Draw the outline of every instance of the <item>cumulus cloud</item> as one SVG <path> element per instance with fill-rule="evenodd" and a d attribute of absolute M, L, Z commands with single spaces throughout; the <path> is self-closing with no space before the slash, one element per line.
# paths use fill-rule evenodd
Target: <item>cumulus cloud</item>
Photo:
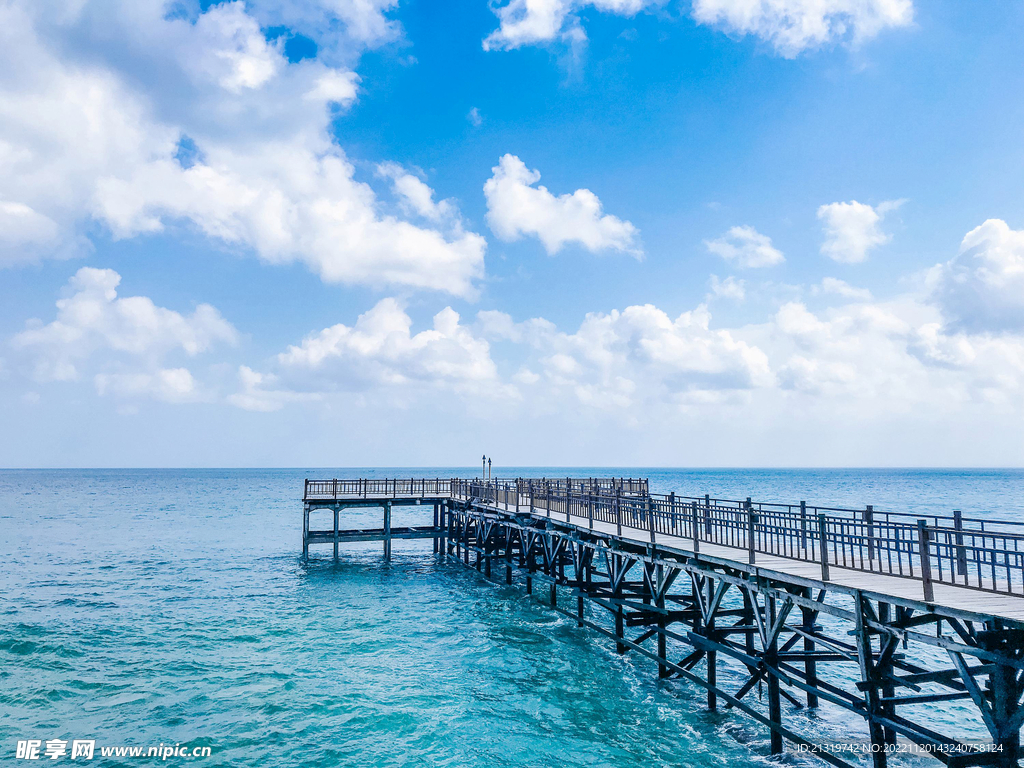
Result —
<path fill-rule="evenodd" d="M 172 403 L 190 402 L 198 398 L 199 392 L 195 381 L 190 371 L 186 367 L 173 369 L 160 369 L 153 373 L 132 373 L 96 374 L 95 379 L 96 392 L 102 396 L 109 393 L 124 398 L 141 398 L 146 397 Z"/>
<path fill-rule="evenodd" d="M 69 283 L 69 295 L 57 301 L 57 319 L 45 325 L 37 321 L 13 337 L 12 344 L 17 349 L 27 351 L 35 357 L 35 378 L 40 381 L 77 379 L 79 375 L 78 364 L 100 350 L 110 351 L 138 357 L 157 357 L 177 348 L 192 357 L 219 342 L 234 344 L 237 340 L 237 332 L 212 305 L 201 304 L 188 316 L 156 305 L 149 297 L 141 296 L 118 298 L 116 289 L 122 277 L 114 270 L 86 268 L 79 270 Z"/>
<path fill-rule="evenodd" d="M 293 394 L 347 392 L 376 397 L 389 393 L 404 401 L 411 395 L 454 393 L 503 403 L 507 407 L 524 402 L 524 387 L 529 389 L 532 408 L 555 408 L 566 399 L 576 407 L 615 410 L 643 404 L 708 402 L 775 384 L 766 353 L 725 330 L 711 329 L 709 311 L 702 306 L 673 318 L 650 304 L 588 315 L 574 332 L 564 332 L 542 317 L 518 322 L 502 311 L 480 311 L 474 324 L 465 325 L 450 307 L 435 315 L 432 328 L 414 332 L 411 319 L 396 299 L 384 299 L 350 325 L 339 324 L 313 334 L 276 357 L 277 373 L 269 379 L 247 368 L 242 373 L 243 387 L 229 401 L 249 410 L 272 410 L 282 406 Z M 502 374 L 492 356 L 490 341 L 512 342 L 519 365 Z"/>
<path fill-rule="evenodd" d="M 492 177 L 483 185 L 488 209 L 487 220 L 494 233 L 503 240 L 514 241 L 525 235 L 538 237 L 549 254 L 555 254 L 569 243 L 577 243 L 590 251 L 615 250 L 641 256 L 638 231 L 632 223 L 604 213 L 599 198 L 591 190 L 581 189 L 555 197 L 544 185 L 535 186 L 541 177 L 538 171 L 529 169 L 518 157 L 506 153 L 492 170 Z"/>
<path fill-rule="evenodd" d="M 951 409 L 971 402 L 1010 407 L 1024 390 L 1024 338 L 950 333 L 944 326 L 936 308 L 906 296 L 896 301 L 853 303 L 814 314 L 799 302 L 787 302 L 764 327 L 748 330 L 768 351 L 782 389 L 837 408 L 859 402 L 862 412 L 927 413 L 933 408 Z"/>
<path fill-rule="evenodd" d="M 909 293 L 882 301 L 836 277 L 805 289 L 810 295 L 839 297 L 845 300 L 816 312 L 800 301 L 787 301 L 763 320 L 728 326 L 716 325 L 706 304 L 674 316 L 651 304 L 588 314 L 577 327 L 561 327 L 539 316 L 520 320 L 496 309 L 478 312 L 473 322 L 465 323 L 448 307 L 434 316 L 433 327 L 414 332 L 412 320 L 398 301 L 387 298 L 350 325 L 340 324 L 314 333 L 276 358 L 276 378 L 248 371 L 244 389 L 231 399 L 238 406 L 258 410 L 277 409 L 298 393 L 327 397 L 332 391 L 393 402 L 455 393 L 461 403 L 484 399 L 501 404 L 502 413 L 559 418 L 578 426 L 610 419 L 622 425 L 664 426 L 683 413 L 716 420 L 735 417 L 741 423 L 779 424 L 794 413 L 816 413 L 829 425 L 839 419 L 926 418 L 937 409 L 989 415 L 1019 410 L 1024 387 L 1024 339 L 1016 304 L 1007 309 L 1000 301 L 1011 302 L 1024 255 L 1022 236 L 1001 222 L 990 221 L 968 234 L 958 257 L 929 274 L 930 295 Z M 711 277 L 711 295 L 739 298 L 743 281 Z M 1002 311 L 967 322 L 970 306 L 955 292 L 971 290 L 978 307 L 1001 307 Z M 962 315 L 952 317 L 950 306 L 962 308 Z"/>
<path fill-rule="evenodd" d="M 712 274 L 709 280 L 710 296 L 716 298 L 726 298 L 741 301 L 745 299 L 746 294 L 745 285 L 745 281 L 737 279 L 733 276 L 729 276 L 724 279 L 720 279 L 717 275 Z"/>
<path fill-rule="evenodd" d="M 337 56 L 350 55 L 355 43 L 375 47 L 401 37 L 401 26 L 386 14 L 398 7 L 398 0 L 248 0 L 248 7 L 264 27 L 286 26 L 292 31 L 314 39 L 319 46 L 325 46 Z"/>
<path fill-rule="evenodd" d="M 885 30 L 910 26 L 914 20 L 913 0 L 692 0 L 692 16 L 697 23 L 713 26 L 736 36 L 752 35 L 767 41 L 782 57 L 793 58 L 805 51 L 838 41 L 849 41 L 853 46 L 867 41 Z M 484 50 L 507 50 L 533 44 L 545 44 L 556 40 L 577 46 L 587 40 L 578 14 L 587 9 L 627 17 L 665 5 L 665 0 L 509 0 L 495 9 L 500 26 L 483 41 Z"/>
<path fill-rule="evenodd" d="M 256 412 L 271 412 L 279 410 L 289 403 L 321 400 L 320 393 L 296 392 L 279 386 L 279 377 L 271 373 L 260 373 L 245 365 L 239 367 L 238 375 L 240 390 L 228 396 L 227 402 L 241 409 Z"/>
<path fill-rule="evenodd" d="M 642 403 L 689 402 L 695 397 L 707 397 L 770 386 L 774 378 L 763 350 L 735 338 L 730 331 L 710 329 L 710 313 L 702 306 L 673 318 L 654 305 L 639 305 L 604 313 L 589 313 L 575 333 L 561 332 L 551 322 L 538 318 L 516 324 L 507 314 L 491 311 L 478 316 L 483 335 L 523 343 L 534 351 L 534 362 L 520 370 L 521 378 L 535 385 L 541 379 L 555 394 L 568 395 L 579 404 L 604 409 L 626 408 Z"/>
<path fill-rule="evenodd" d="M 557 39 L 576 44 L 587 39 L 579 21 L 578 12 L 587 8 L 630 18 L 645 9 L 662 5 L 666 0 L 509 0 L 506 4 L 495 8 L 500 27 L 483 40 L 484 50 L 508 50 L 531 44 L 546 43 Z"/>
<path fill-rule="evenodd" d="M 450 201 L 435 202 L 433 198 L 434 191 L 419 177 L 410 173 L 398 164 L 389 162 L 378 165 L 378 174 L 391 181 L 393 190 L 408 213 L 438 222 L 457 217 L 457 211 Z"/>
<path fill-rule="evenodd" d="M 979 333 L 1024 332 L 1024 230 L 1013 230 L 1001 219 L 989 219 L 965 235 L 956 257 L 931 269 L 927 277 L 932 299 L 940 308 L 952 329 Z"/>
<path fill-rule="evenodd" d="M 54 256 L 65 255 L 69 256 L 74 255 L 73 243 L 66 245 L 61 242 L 59 225 L 47 216 L 39 213 L 23 203 L 0 201 L 0 266 L 8 265 L 22 261 L 36 260 L 42 255 Z"/>
<path fill-rule="evenodd" d="M 755 268 L 775 265 L 785 260 L 782 252 L 772 246 L 771 239 L 750 226 L 734 226 L 718 239 L 704 241 L 708 251 L 741 268 Z"/>
<path fill-rule="evenodd" d="M 754 35 L 770 43 L 778 53 L 787 58 L 793 58 L 802 52 L 834 41 L 848 39 L 855 45 L 874 37 L 886 29 L 910 26 L 914 10 L 912 0 L 693 0 L 693 17 L 699 23 L 717 26 L 729 33 L 737 35 Z"/>
<path fill-rule="evenodd" d="M 99 221 L 120 239 L 184 224 L 272 263 L 302 262 L 326 281 L 433 289 L 469 297 L 483 272 L 484 238 L 463 228 L 457 216 L 417 222 L 387 212 L 329 132 L 333 113 L 356 99 L 358 78 L 353 71 L 312 58 L 289 64 L 280 41 L 268 42 L 257 19 L 241 1 L 218 4 L 191 19 L 170 13 L 162 0 L 67 5 L 41 1 L 0 6 L 0 216 L 7 234 L 0 236 L 0 263 L 69 253 L 92 221 Z M 316 13 L 355 14 L 392 7 L 386 3 L 323 2 Z M 280 2 L 272 13 L 290 14 L 299 6 Z"/>
<path fill-rule="evenodd" d="M 489 344 L 461 323 L 458 313 L 448 307 L 434 315 L 432 329 L 412 333 L 413 321 L 396 298 L 386 298 L 358 318 L 353 326 L 337 324 L 309 336 L 299 345 L 291 346 L 276 358 L 281 370 L 292 374 L 294 379 L 311 382 L 326 389 L 361 389 L 368 386 L 417 384 L 463 392 L 480 392 L 490 389 L 500 390 L 497 369 L 490 355 Z"/>
<path fill-rule="evenodd" d="M 855 287 L 840 279 L 832 277 L 824 277 L 820 284 L 812 287 L 811 292 L 814 295 L 837 295 L 844 298 L 861 301 L 869 301 L 873 298 L 870 290 Z"/>
<path fill-rule="evenodd" d="M 72 381 L 81 378 L 86 368 L 102 368 L 93 378 L 98 394 L 111 393 L 130 396 L 149 395 L 166 401 L 184 401 L 197 397 L 197 387 L 190 371 L 182 367 L 169 368 L 164 365 L 165 357 L 177 353 L 192 358 L 218 344 L 235 345 L 238 335 L 234 327 L 212 306 L 200 303 L 189 316 L 158 306 L 146 296 L 119 297 L 116 291 L 122 277 L 116 272 L 108 269 L 81 268 L 70 281 L 66 296 L 57 301 L 57 318 L 49 323 L 30 321 L 25 330 L 12 337 L 11 346 L 27 360 L 32 377 L 37 381 Z"/>
<path fill-rule="evenodd" d="M 833 203 L 820 206 L 817 212 L 818 219 L 822 221 L 826 238 L 820 249 L 822 254 L 840 263 L 859 263 L 865 261 L 869 251 L 890 241 L 892 236 L 881 231 L 880 225 L 886 214 L 896 209 L 903 204 L 904 200 L 885 201 L 875 207 L 855 201 Z"/>

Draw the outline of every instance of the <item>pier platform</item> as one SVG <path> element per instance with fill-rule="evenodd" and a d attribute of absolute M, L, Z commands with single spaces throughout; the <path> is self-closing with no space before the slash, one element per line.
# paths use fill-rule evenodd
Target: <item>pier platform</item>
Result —
<path fill-rule="evenodd" d="M 496 568 L 510 585 L 519 581 L 529 595 L 540 585 L 551 608 L 612 639 L 620 653 L 635 652 L 656 662 L 660 678 L 682 678 L 705 690 L 709 709 L 738 709 L 769 728 L 771 753 L 781 753 L 788 741 L 837 766 L 856 764 L 787 724 L 783 708 L 841 707 L 866 722 L 869 740 L 866 759 L 879 768 L 907 742 L 948 765 L 1019 765 L 1024 704 L 1024 523 L 974 518 L 962 514 L 914 516 L 873 509 L 843 509 L 652 493 L 643 478 L 481 479 L 307 480 L 304 493 L 303 556 L 312 544 L 333 544 L 335 558 L 346 541 L 381 541 L 387 558 L 394 538 L 433 538 L 435 553 L 455 557 L 490 577 Z M 970 704 L 978 728 L 990 736 L 983 744 L 949 731 L 927 705 L 953 700 Z M 342 529 L 342 513 L 350 507 L 382 507 L 384 526 L 370 529 Z M 430 525 L 391 527 L 392 507 L 427 505 L 434 511 Z M 310 529 L 310 516 L 323 509 L 333 512 L 331 529 Z M 767 686 L 767 703 L 754 702 L 748 693 Z"/>

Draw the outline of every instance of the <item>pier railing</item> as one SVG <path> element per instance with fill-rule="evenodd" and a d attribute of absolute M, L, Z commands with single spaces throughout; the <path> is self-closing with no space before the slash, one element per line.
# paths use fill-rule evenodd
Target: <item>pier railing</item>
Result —
<path fill-rule="evenodd" d="M 348 498 L 375 498 L 380 497 L 407 498 L 450 497 L 460 488 L 479 487 L 482 493 L 489 488 L 492 495 L 495 489 L 515 488 L 521 494 L 564 495 L 568 492 L 589 494 L 614 493 L 618 492 L 623 495 L 647 495 L 649 491 L 648 480 L 636 478 L 524 478 L 484 480 L 480 479 L 438 478 L 402 478 L 305 480 L 304 500 L 342 500 Z"/>
<path fill-rule="evenodd" d="M 417 497 L 447 497 L 451 495 L 453 486 L 453 479 L 401 478 L 390 478 L 386 479 L 355 479 L 305 480 L 304 501 L 356 498 L 400 497 L 404 498 Z"/>
<path fill-rule="evenodd" d="M 918 515 L 877 510 L 870 506 L 860 509 L 722 499 L 705 496 L 650 494 L 648 480 L 627 478 L 499 478 L 494 480 L 451 478 L 405 478 L 306 480 L 304 498 L 308 503 L 381 498 L 460 499 L 517 510 L 558 516 L 594 527 L 595 523 L 615 526 L 616 533 L 638 530 L 652 541 L 667 537 L 684 539 L 698 553 L 702 543 L 741 550 L 752 565 L 760 554 L 819 564 L 823 581 L 828 581 L 830 567 L 921 580 L 926 601 L 933 600 L 935 583 L 1024 596 L 1024 522 L 968 517 L 957 511 L 950 515 Z"/>
<path fill-rule="evenodd" d="M 617 492 L 605 487 L 589 486 L 586 480 L 569 479 L 551 483 L 517 480 L 505 481 L 458 480 L 453 487 L 455 496 L 511 508 L 582 519 L 592 527 L 595 522 L 615 525 L 618 533 L 624 528 L 643 531 L 654 542 L 658 536 L 689 539 L 698 552 L 701 542 L 746 551 L 748 563 L 754 564 L 758 554 L 819 563 L 823 580 L 828 580 L 831 567 L 921 580 L 926 601 L 933 600 L 935 583 L 1024 596 L 1024 522 L 966 517 L 959 513 L 923 516 L 865 508 L 850 509 L 794 504 L 782 504 L 663 494 Z"/>

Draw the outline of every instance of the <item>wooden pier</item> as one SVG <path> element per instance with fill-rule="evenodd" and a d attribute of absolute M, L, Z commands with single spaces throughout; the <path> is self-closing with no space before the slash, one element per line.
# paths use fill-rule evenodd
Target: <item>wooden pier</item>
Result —
<path fill-rule="evenodd" d="M 950 766 L 1017 766 L 1021 757 L 1020 733 L 1024 715 L 1024 522 L 975 519 L 961 514 L 914 516 L 866 508 L 844 509 L 650 493 L 647 480 L 595 478 L 479 480 L 410 478 L 305 481 L 302 555 L 307 558 L 310 544 L 332 544 L 337 559 L 341 542 L 382 540 L 385 558 L 395 538 L 433 538 L 435 553 L 455 557 L 491 577 L 496 568 L 508 584 L 519 581 L 530 595 L 540 591 L 553 609 L 612 639 L 620 653 L 634 652 L 653 660 L 661 678 L 682 678 L 705 690 L 709 709 L 738 709 L 770 729 L 772 754 L 782 753 L 786 742 L 809 750 L 830 764 L 844 767 L 858 761 L 821 747 L 812 733 L 797 730 L 785 710 L 818 707 L 823 701 L 844 709 L 866 722 L 870 742 L 862 754 L 879 768 L 908 742 Z M 984 743 L 971 742 L 946 732 L 928 704 L 961 700 L 973 707 L 990 738 Z M 383 507 L 382 528 L 342 529 L 341 513 L 352 507 Z M 432 506 L 430 525 L 391 527 L 393 506 Z M 333 512 L 332 527 L 312 530 L 309 520 L 319 509 Z M 748 694 L 766 687 L 767 703 L 753 702 Z"/>

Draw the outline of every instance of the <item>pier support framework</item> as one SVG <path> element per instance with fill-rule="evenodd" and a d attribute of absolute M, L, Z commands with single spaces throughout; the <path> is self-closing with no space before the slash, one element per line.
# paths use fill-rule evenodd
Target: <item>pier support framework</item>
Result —
<path fill-rule="evenodd" d="M 866 723 L 870 743 L 863 746 L 875 768 L 884 768 L 899 744 L 913 743 L 949 766 L 1017 766 L 1021 755 L 1019 734 L 1024 718 L 1024 629 L 1007 627 L 999 618 L 980 620 L 977 615 L 810 580 L 762 572 L 756 568 L 596 533 L 535 515 L 510 513 L 466 503 L 454 503 L 447 517 L 447 551 L 490 578 L 493 564 L 504 568 L 504 582 L 511 584 L 517 571 L 528 594 L 545 586 L 545 604 L 613 641 L 619 653 L 633 652 L 653 660 L 662 679 L 683 679 L 705 690 L 709 710 L 737 709 L 769 728 L 771 753 L 782 753 L 785 742 L 802 746 L 835 766 L 850 766 L 850 760 L 824 749 L 785 718 L 786 711 L 817 707 L 823 701 L 841 707 Z M 973 703 L 991 737 L 991 745 L 968 744 L 942 730 L 926 705 L 957 700 Z M 764 694 L 764 703 L 751 701 L 754 690 Z"/>
<path fill-rule="evenodd" d="M 867 738 L 862 746 L 875 768 L 886 768 L 890 755 L 912 743 L 949 766 L 1017 766 L 1021 757 L 1020 733 L 1024 718 L 1024 621 L 933 602 L 925 589 L 925 601 L 830 582 L 827 558 L 822 554 L 821 580 L 756 566 L 752 545 L 746 558 L 730 559 L 700 551 L 700 535 L 693 538 L 691 551 L 657 542 L 646 481 L 565 478 L 564 488 L 587 487 L 614 493 L 615 528 L 596 531 L 593 501 L 578 506 L 573 524 L 567 511 L 554 511 L 544 480 L 545 509 L 535 506 L 534 496 L 453 493 L 457 480 L 307 481 L 303 520 L 303 556 L 308 558 L 309 544 L 331 544 L 337 560 L 340 542 L 381 541 L 387 559 L 394 538 L 432 538 L 434 552 L 453 557 L 485 576 L 519 584 L 556 611 L 611 639 L 620 654 L 634 653 L 653 661 L 660 679 L 685 681 L 705 691 L 709 711 L 738 709 L 768 729 L 770 753 L 780 754 L 789 742 L 838 767 L 864 762 L 822 747 L 808 718 L 793 716 L 793 711 L 816 708 L 823 702 L 843 709 L 865 723 Z M 933 704 L 961 701 L 971 707 L 990 739 L 969 743 L 953 732 L 931 708 Z M 618 502 L 631 494 L 633 508 L 649 509 L 638 520 L 650 524 L 650 542 L 624 535 Z M 347 508 L 381 508 L 383 527 L 341 530 L 340 516 Z M 432 525 L 392 526 L 392 506 L 433 505 Z M 333 513 L 330 529 L 310 530 L 310 515 L 317 510 Z M 706 528 L 693 501 L 692 527 L 698 534 Z"/>

